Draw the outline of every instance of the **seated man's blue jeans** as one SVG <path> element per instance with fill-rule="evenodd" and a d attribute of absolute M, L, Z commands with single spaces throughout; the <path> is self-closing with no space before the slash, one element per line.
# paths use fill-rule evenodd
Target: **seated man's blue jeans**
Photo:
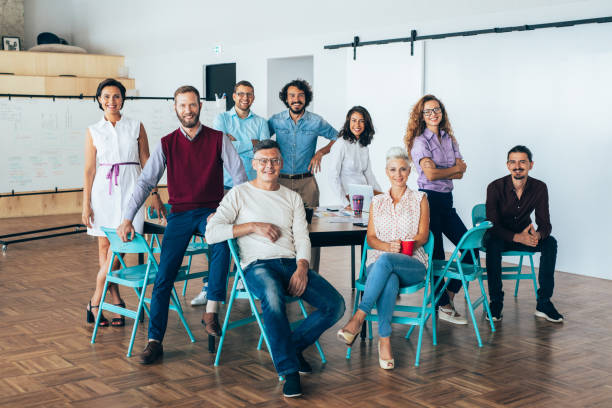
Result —
<path fill-rule="evenodd" d="M 183 261 L 185 251 L 192 237 L 196 232 L 205 233 L 207 218 L 216 209 L 200 208 L 193 210 L 169 214 L 167 218 L 168 222 L 164 234 L 161 251 L 159 269 L 157 273 L 151 298 L 148 338 L 162 342 L 167 326 L 169 301 L 171 292 L 179 269 Z M 229 265 L 229 248 L 226 242 L 210 245 L 208 299 L 215 301 L 224 301 L 226 297 L 226 284 Z"/>
<path fill-rule="evenodd" d="M 315 342 L 323 332 L 332 326 L 344 315 L 345 309 L 344 299 L 331 284 L 314 271 L 309 270 L 307 286 L 301 298 L 318 310 L 311 313 L 292 333 L 285 309 L 288 284 L 297 267 L 295 259 L 279 258 L 278 259 L 258 260 L 248 265 L 245 269 L 245 279 L 250 292 L 260 299 L 263 313 L 263 320 L 270 345 L 273 362 L 279 375 L 284 375 L 297 372 L 299 367 L 297 354 Z"/>
<path fill-rule="evenodd" d="M 367 279 L 362 299 L 359 305 L 359 309 L 369 315 L 376 302 L 378 313 L 378 329 L 380 337 L 389 337 L 391 334 L 391 321 L 396 300 L 400 287 L 410 286 L 423 281 L 426 273 L 426 268 L 421 262 L 410 256 L 398 253 L 384 253 L 372 264 L 366 269 Z"/>

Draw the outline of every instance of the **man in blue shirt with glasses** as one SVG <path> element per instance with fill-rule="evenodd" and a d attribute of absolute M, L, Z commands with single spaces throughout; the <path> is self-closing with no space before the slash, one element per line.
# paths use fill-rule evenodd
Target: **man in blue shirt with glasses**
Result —
<path fill-rule="evenodd" d="M 313 94 L 310 86 L 306 80 L 296 79 L 285 85 L 279 93 L 279 97 L 289 109 L 272 116 L 268 121 L 270 135 L 276 134 L 276 140 L 279 144 L 284 163 L 279 180 L 280 184 L 298 193 L 307 207 L 317 207 L 319 203 L 319 189 L 315 178 L 313 174 L 320 171 L 322 157 L 328 154 L 339 133 L 326 121 L 319 115 L 306 111 L 306 108 L 312 100 Z M 319 248 L 313 248 L 311 258 L 311 268 L 318 272 L 320 253 Z M 315 152 L 318 136 L 326 137 L 330 142 L 324 147 Z"/>
<path fill-rule="evenodd" d="M 242 80 L 235 85 L 232 97 L 235 104 L 233 108 L 226 112 L 219 114 L 215 119 L 212 127 L 216 130 L 222 131 L 230 140 L 238 153 L 243 163 L 248 179 L 253 180 L 257 174 L 251 164 L 253 157 L 253 146 L 262 140 L 269 139 L 270 136 L 266 119 L 254 114 L 250 109 L 255 99 L 254 88 L 250 81 Z M 205 284 L 201 292 L 191 300 L 191 306 L 199 306 L 207 303 L 207 286 Z M 231 175 L 224 169 L 223 180 L 225 191 L 231 189 L 234 185 Z"/>

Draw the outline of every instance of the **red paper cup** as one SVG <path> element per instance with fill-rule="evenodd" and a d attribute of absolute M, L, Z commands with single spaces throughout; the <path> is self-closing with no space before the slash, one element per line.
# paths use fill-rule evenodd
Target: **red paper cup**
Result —
<path fill-rule="evenodd" d="M 414 247 L 415 240 L 407 240 L 405 241 L 401 241 L 400 246 L 401 244 L 400 251 L 403 255 L 404 254 L 411 256 L 413 255 Z"/>

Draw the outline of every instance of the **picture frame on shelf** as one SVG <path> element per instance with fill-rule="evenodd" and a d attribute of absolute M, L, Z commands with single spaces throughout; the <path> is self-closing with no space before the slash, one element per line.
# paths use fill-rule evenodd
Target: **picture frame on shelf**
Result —
<path fill-rule="evenodd" d="M 20 37 L 10 36 L 2 36 L 2 48 L 3 50 L 7 50 L 20 51 L 21 49 L 21 44 Z"/>

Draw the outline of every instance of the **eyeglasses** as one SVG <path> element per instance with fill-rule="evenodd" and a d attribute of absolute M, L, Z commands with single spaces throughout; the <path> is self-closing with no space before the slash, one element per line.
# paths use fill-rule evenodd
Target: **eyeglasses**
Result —
<path fill-rule="evenodd" d="M 254 97 L 254 95 L 253 93 L 241 92 L 236 93 L 236 94 L 239 98 L 246 97 L 250 99 Z"/>
<path fill-rule="evenodd" d="M 430 116 L 434 113 L 437 114 L 441 112 L 441 108 L 439 107 L 438 107 L 431 109 L 427 109 L 423 110 L 423 114 L 426 116 Z"/>
<path fill-rule="evenodd" d="M 255 158 L 252 160 L 254 160 L 258 161 L 260 166 L 266 166 L 269 164 L 273 166 L 279 166 L 282 160 L 283 159 L 275 158 L 270 159 L 266 158 Z"/>

